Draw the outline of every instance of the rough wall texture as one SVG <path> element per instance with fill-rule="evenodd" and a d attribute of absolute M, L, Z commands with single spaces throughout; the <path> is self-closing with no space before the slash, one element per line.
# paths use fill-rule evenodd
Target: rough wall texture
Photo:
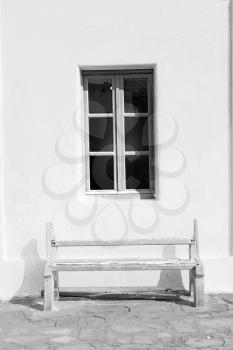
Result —
<path fill-rule="evenodd" d="M 166 236 L 178 233 L 185 235 L 192 234 L 192 217 L 198 217 L 200 254 L 205 263 L 206 273 L 206 288 L 212 290 L 232 290 L 233 283 L 228 277 L 233 269 L 233 263 L 230 257 L 229 200 L 229 149 L 228 78 L 229 2 L 216 0 L 188 0 L 124 1 L 28 0 L 4 0 L 2 8 L 3 27 L 2 31 L 3 149 L 4 210 L 1 241 L 3 247 L 1 269 L 5 274 L 5 286 L 0 293 L 2 297 L 27 293 L 36 294 L 42 287 L 42 274 L 45 252 L 45 221 L 55 222 L 58 237 L 114 239 Z M 83 188 L 83 144 L 80 78 L 78 72 L 78 65 L 124 65 L 129 64 L 156 64 L 156 97 L 159 155 L 158 166 L 159 200 L 136 200 L 95 197 L 86 197 Z M 82 281 L 73 274 L 63 278 L 63 283 L 69 285 L 111 285 L 119 283 L 119 274 L 98 275 L 92 274 L 82 274 Z M 151 284 L 154 274 L 121 273 L 121 284 Z M 106 250 L 98 251 L 78 251 L 79 255 L 95 254 L 115 256 L 134 254 L 152 254 L 152 251 Z M 173 255 L 178 253 L 167 249 L 162 254 Z"/>

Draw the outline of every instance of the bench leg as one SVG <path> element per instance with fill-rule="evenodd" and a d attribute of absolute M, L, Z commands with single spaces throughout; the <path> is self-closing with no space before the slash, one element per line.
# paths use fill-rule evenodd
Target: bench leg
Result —
<path fill-rule="evenodd" d="M 55 271 L 53 272 L 54 276 L 54 297 L 57 302 L 59 299 L 59 278 L 58 271 Z"/>
<path fill-rule="evenodd" d="M 51 267 L 47 265 L 45 266 L 44 277 L 44 311 L 51 311 L 53 310 L 54 300 L 54 275 Z"/>
<path fill-rule="evenodd" d="M 194 269 L 190 269 L 189 272 L 189 296 L 193 295 L 192 294 L 192 290 L 194 282 Z"/>
<path fill-rule="evenodd" d="M 204 273 L 203 266 L 201 263 L 197 265 L 194 270 L 194 305 L 197 306 L 203 306 L 204 304 Z"/>

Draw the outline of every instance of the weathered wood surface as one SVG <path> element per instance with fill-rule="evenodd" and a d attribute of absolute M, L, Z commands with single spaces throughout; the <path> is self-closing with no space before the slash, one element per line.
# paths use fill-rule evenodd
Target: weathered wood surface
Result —
<path fill-rule="evenodd" d="M 85 294 L 101 294 L 101 295 L 106 293 L 109 294 L 122 294 L 120 293 L 129 294 L 131 293 L 136 294 L 142 293 L 146 294 L 148 293 L 169 294 L 188 295 L 188 291 L 184 289 L 168 289 L 164 290 L 158 289 L 154 286 L 150 285 L 146 285 L 142 286 L 143 285 L 139 286 L 115 286 L 93 287 L 62 287 L 59 292 L 61 296 L 81 296 Z"/>
<path fill-rule="evenodd" d="M 193 245 L 196 243 L 191 239 L 185 239 L 187 238 L 177 239 L 173 238 L 161 239 L 157 238 L 159 239 L 137 239 L 127 240 L 117 241 L 119 240 L 113 241 L 82 241 L 56 240 L 52 240 L 51 245 L 54 247 L 62 247 L 87 246 L 128 246 L 151 245 Z"/>
<path fill-rule="evenodd" d="M 194 302 L 195 306 L 203 306 L 204 304 L 204 271 L 202 263 L 198 262 L 200 263 L 195 267 L 194 272 L 194 280 L 193 278 L 194 286 Z"/>
<path fill-rule="evenodd" d="M 128 270 L 161 270 L 166 269 L 171 270 L 175 269 L 182 270 L 189 270 L 196 266 L 196 259 L 165 259 L 123 259 L 105 259 L 101 260 L 97 259 L 71 259 L 57 260 L 52 263 L 52 269 L 56 271 L 95 271 Z"/>
<path fill-rule="evenodd" d="M 54 275 L 51 266 L 50 267 L 47 263 L 45 266 L 44 273 L 44 311 L 50 311 L 53 309 L 54 301 Z"/>
<path fill-rule="evenodd" d="M 47 261 L 48 261 L 57 257 L 57 248 L 52 246 L 51 243 L 53 241 L 55 241 L 55 236 L 53 224 L 52 222 L 48 222 L 46 225 L 46 247 Z"/>
<path fill-rule="evenodd" d="M 160 239 L 139 239 L 120 241 L 82 241 L 56 240 L 53 231 L 53 224 L 49 222 L 46 226 L 47 237 L 46 235 L 47 261 L 44 273 L 45 284 L 44 299 L 44 310 L 52 310 L 54 301 L 54 288 L 59 296 L 59 288 L 58 271 L 111 271 L 134 270 L 189 270 L 190 281 L 189 290 L 190 295 L 193 288 L 194 296 L 194 305 L 199 306 L 204 305 L 204 275 L 203 266 L 198 256 L 197 235 L 197 221 L 195 218 L 194 223 L 194 234 L 192 239 L 181 238 L 179 239 L 172 238 Z M 145 259 L 141 258 L 101 259 L 58 259 L 57 251 L 58 247 L 91 246 L 142 246 L 145 245 L 189 245 L 189 255 L 187 259 L 182 259 L 176 258 L 172 259 L 166 258 L 149 258 Z"/>

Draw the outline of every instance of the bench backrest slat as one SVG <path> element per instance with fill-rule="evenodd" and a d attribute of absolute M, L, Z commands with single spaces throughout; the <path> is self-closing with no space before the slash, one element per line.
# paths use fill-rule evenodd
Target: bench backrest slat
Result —
<path fill-rule="evenodd" d="M 193 258 L 198 259 L 197 230 L 197 221 L 198 220 L 194 219 L 194 231 L 192 239 L 184 238 L 165 238 L 143 239 L 121 240 L 102 241 L 100 240 L 91 241 L 89 240 L 56 240 L 55 237 L 52 223 L 47 223 L 46 228 L 46 238 L 47 258 L 52 259 L 56 258 L 57 254 L 57 247 L 66 247 L 99 246 L 137 246 L 168 245 L 189 245 L 189 258 Z"/>
<path fill-rule="evenodd" d="M 119 240 L 111 241 L 79 241 L 57 240 L 53 240 L 51 241 L 51 245 L 55 247 L 62 247 L 83 246 L 128 246 L 149 245 L 194 245 L 195 243 L 193 239 L 174 239 L 170 238 L 172 239 L 143 239 L 127 240 L 117 241 Z"/>

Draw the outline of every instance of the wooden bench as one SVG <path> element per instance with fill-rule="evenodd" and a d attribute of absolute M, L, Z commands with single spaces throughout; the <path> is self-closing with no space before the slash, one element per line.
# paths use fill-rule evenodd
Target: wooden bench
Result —
<path fill-rule="evenodd" d="M 72 241 L 56 240 L 55 237 L 52 223 L 46 223 L 46 237 L 47 259 L 44 271 L 44 310 L 49 311 L 53 310 L 54 299 L 54 295 L 59 296 L 59 288 L 58 271 L 91 271 L 146 270 L 189 270 L 189 294 L 193 289 L 194 301 L 194 306 L 202 306 L 204 303 L 204 277 L 203 266 L 198 256 L 197 245 L 197 221 L 194 219 L 194 233 L 192 239 L 146 239 L 126 240 L 121 242 L 117 241 Z M 189 255 L 186 259 L 176 258 L 172 259 L 164 258 L 142 258 L 98 259 L 59 259 L 57 253 L 58 247 L 72 247 L 76 246 L 80 247 L 95 246 L 140 246 L 147 245 L 185 245 L 189 247 Z"/>

